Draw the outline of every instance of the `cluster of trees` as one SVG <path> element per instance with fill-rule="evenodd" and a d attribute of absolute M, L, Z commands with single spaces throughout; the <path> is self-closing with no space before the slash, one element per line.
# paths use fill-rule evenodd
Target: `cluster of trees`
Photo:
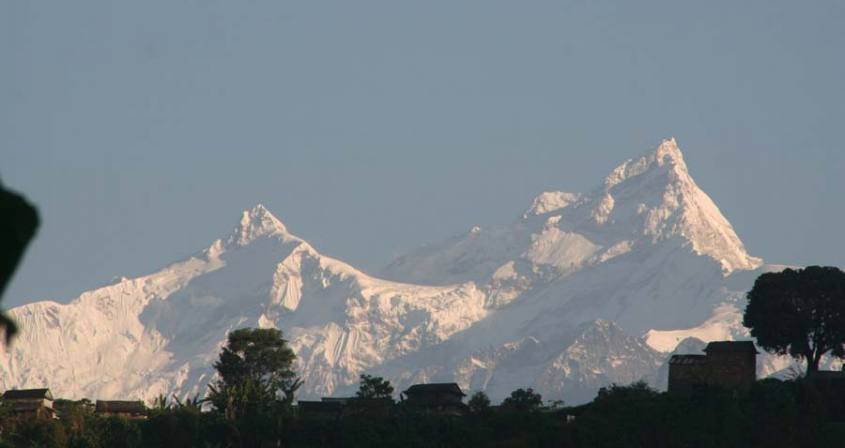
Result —
<path fill-rule="evenodd" d="M 813 376 L 819 369 L 819 363 L 827 353 L 840 358 L 845 357 L 845 272 L 835 267 L 810 266 L 804 269 L 786 269 L 780 272 L 765 273 L 758 277 L 747 296 L 748 301 L 744 315 L 743 325 L 747 327 L 759 346 L 770 352 L 789 356 L 806 361 L 806 375 Z"/>
<path fill-rule="evenodd" d="M 845 436 L 845 415 L 842 408 L 842 401 L 845 396 L 841 390 L 831 390 L 808 379 L 789 381 L 767 379 L 756 382 L 749 390 L 721 390 L 717 388 L 701 388 L 688 395 L 660 393 L 641 383 L 623 387 L 614 386 L 601 390 L 594 401 L 577 409 L 578 417 L 564 428 L 561 446 L 586 447 L 757 447 L 775 448 L 821 446 L 841 446 Z"/>
<path fill-rule="evenodd" d="M 89 402 L 63 402 L 61 419 L 14 419 L 0 403 L 0 447 L 255 447 L 366 446 L 619 447 L 747 447 L 838 446 L 845 437 L 845 385 L 814 380 L 822 355 L 845 356 L 845 273 L 835 268 L 812 267 L 761 275 L 749 293 L 744 322 L 761 347 L 774 353 L 787 354 L 806 361 L 808 377 L 790 381 L 760 380 L 749 390 L 727 391 L 703 387 L 689 395 L 659 393 L 642 383 L 604 388 L 590 404 L 565 408 L 562 402 L 547 403 L 532 389 L 518 389 L 496 407 L 482 391 L 471 395 L 464 415 L 446 415 L 408 406 L 393 399 L 394 387 L 384 379 L 363 374 L 355 400 L 338 416 L 298 415 L 292 401 L 302 383 L 292 368 L 295 356 L 277 329 L 242 329 L 231 332 L 215 366 L 218 376 L 206 397 L 183 400 L 158 397 L 145 420 L 95 416 Z"/>

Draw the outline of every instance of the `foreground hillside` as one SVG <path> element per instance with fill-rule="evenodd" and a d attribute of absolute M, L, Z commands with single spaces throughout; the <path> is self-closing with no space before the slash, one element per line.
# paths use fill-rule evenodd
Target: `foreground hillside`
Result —
<path fill-rule="evenodd" d="M 194 256 L 143 277 L 127 279 L 85 293 L 68 304 L 37 302 L 10 311 L 24 331 L 0 361 L 0 388 L 50 386 L 56 395 L 71 398 L 143 398 L 172 393 L 182 397 L 204 392 L 212 373 L 211 366 L 229 330 L 245 326 L 282 328 L 297 356 L 303 397 L 350 393 L 361 372 L 373 372 L 387 377 L 401 389 L 414 382 L 457 381 L 464 390 L 486 390 L 496 401 L 518 387 L 531 386 L 548 398 L 580 403 L 591 399 L 600 386 L 646 379 L 655 385 L 665 357 L 688 335 L 705 341 L 746 337 L 739 322 L 745 294 L 761 271 L 776 269 L 747 254 L 738 236 L 710 198 L 694 183 L 675 140 L 666 140 L 655 150 L 620 165 L 594 191 L 587 193 L 543 192 L 514 223 L 495 227 L 476 227 L 467 233 L 396 259 L 376 278 L 321 253 L 291 232 L 262 205 L 244 212 L 236 229 Z M 782 362 L 762 362 L 765 374 L 784 367 Z"/>

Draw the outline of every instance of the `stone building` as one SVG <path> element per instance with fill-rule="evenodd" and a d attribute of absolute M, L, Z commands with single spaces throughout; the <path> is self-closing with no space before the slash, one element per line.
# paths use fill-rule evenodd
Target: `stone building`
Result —
<path fill-rule="evenodd" d="M 728 389 L 745 388 L 750 387 L 756 380 L 756 357 L 758 353 L 752 341 L 716 341 L 708 344 L 704 350 L 705 355 L 673 355 L 669 361 L 668 392 L 679 393 L 689 392 L 697 387 L 704 386 L 719 387 Z"/>

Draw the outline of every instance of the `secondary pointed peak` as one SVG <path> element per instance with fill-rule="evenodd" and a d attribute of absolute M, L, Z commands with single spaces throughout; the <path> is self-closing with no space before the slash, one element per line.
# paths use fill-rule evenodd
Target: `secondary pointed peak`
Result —
<path fill-rule="evenodd" d="M 252 222 L 260 222 L 280 230 L 286 231 L 286 229 L 282 222 L 275 216 L 262 204 L 258 202 L 255 206 L 248 210 L 243 210 L 241 224 L 243 225 L 245 221 Z"/>
<path fill-rule="evenodd" d="M 562 209 L 576 202 L 581 199 L 581 195 L 577 193 L 573 193 L 558 191 L 546 191 L 535 197 L 529 209 L 524 213 L 523 218 L 527 218 L 534 215 L 541 215 Z"/>
<path fill-rule="evenodd" d="M 640 158 L 633 160 L 628 160 L 614 169 L 605 179 L 605 188 L 611 188 L 629 179 L 657 170 L 669 173 L 669 179 L 676 180 L 689 178 L 686 164 L 682 152 L 674 138 L 664 139 L 657 148 L 648 152 Z"/>
<path fill-rule="evenodd" d="M 725 273 L 738 269 L 755 269 L 762 261 L 748 255 L 743 245 L 730 224 L 709 196 L 697 186 L 689 172 L 682 153 L 675 139 L 670 138 L 662 141 L 657 147 L 637 159 L 629 160 L 620 165 L 607 176 L 602 187 L 592 194 L 592 217 L 597 226 L 615 222 L 617 227 L 627 225 L 639 229 L 638 233 L 649 238 L 654 242 L 679 237 L 689 242 L 695 252 L 709 256 L 721 264 Z"/>
<path fill-rule="evenodd" d="M 675 138 L 673 137 L 669 137 L 671 138 L 663 139 L 658 148 L 653 152 L 658 156 L 663 156 L 667 155 L 674 158 L 678 158 L 682 159 L 682 152 L 679 147 Z"/>
<path fill-rule="evenodd" d="M 658 147 L 652 154 L 655 161 L 658 165 L 673 164 L 678 170 L 687 171 L 687 169 L 682 152 L 677 143 L 674 137 L 668 139 L 664 139 Z"/>
<path fill-rule="evenodd" d="M 242 246 L 248 244 L 258 238 L 269 235 L 279 235 L 285 237 L 291 236 L 282 222 L 271 213 L 264 205 L 259 203 L 250 209 L 244 210 L 241 216 L 240 222 L 230 237 L 229 242 Z"/>

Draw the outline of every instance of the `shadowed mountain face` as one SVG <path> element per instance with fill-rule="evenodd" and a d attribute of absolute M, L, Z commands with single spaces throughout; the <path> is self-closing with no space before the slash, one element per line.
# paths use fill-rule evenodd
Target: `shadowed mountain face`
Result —
<path fill-rule="evenodd" d="M 232 234 L 213 242 L 207 249 L 150 275 L 122 281 L 85 293 L 67 305 L 39 301 L 10 311 L 24 329 L 17 343 L 0 360 L 0 387 L 49 385 L 60 396 L 99 398 L 145 398 L 172 392 L 182 396 L 204 392 L 227 332 L 241 326 L 282 328 L 298 356 L 297 367 L 305 382 L 300 394 L 307 397 L 352 391 L 360 373 L 374 372 L 388 376 L 400 389 L 415 381 L 457 381 L 464 389 L 485 389 L 497 400 L 518 387 L 532 386 L 549 399 L 561 398 L 571 403 L 586 400 L 602 385 L 654 378 L 666 353 L 688 334 L 702 339 L 746 336 L 737 319 L 744 293 L 763 268 L 762 261 L 747 254 L 735 232 L 707 195 L 695 185 L 674 139 L 642 157 L 619 165 L 591 194 L 546 192 L 539 195 L 521 217 L 506 226 L 473 228 L 470 232 L 397 258 L 376 278 L 320 253 L 292 233 L 262 205 L 244 212 Z"/>

